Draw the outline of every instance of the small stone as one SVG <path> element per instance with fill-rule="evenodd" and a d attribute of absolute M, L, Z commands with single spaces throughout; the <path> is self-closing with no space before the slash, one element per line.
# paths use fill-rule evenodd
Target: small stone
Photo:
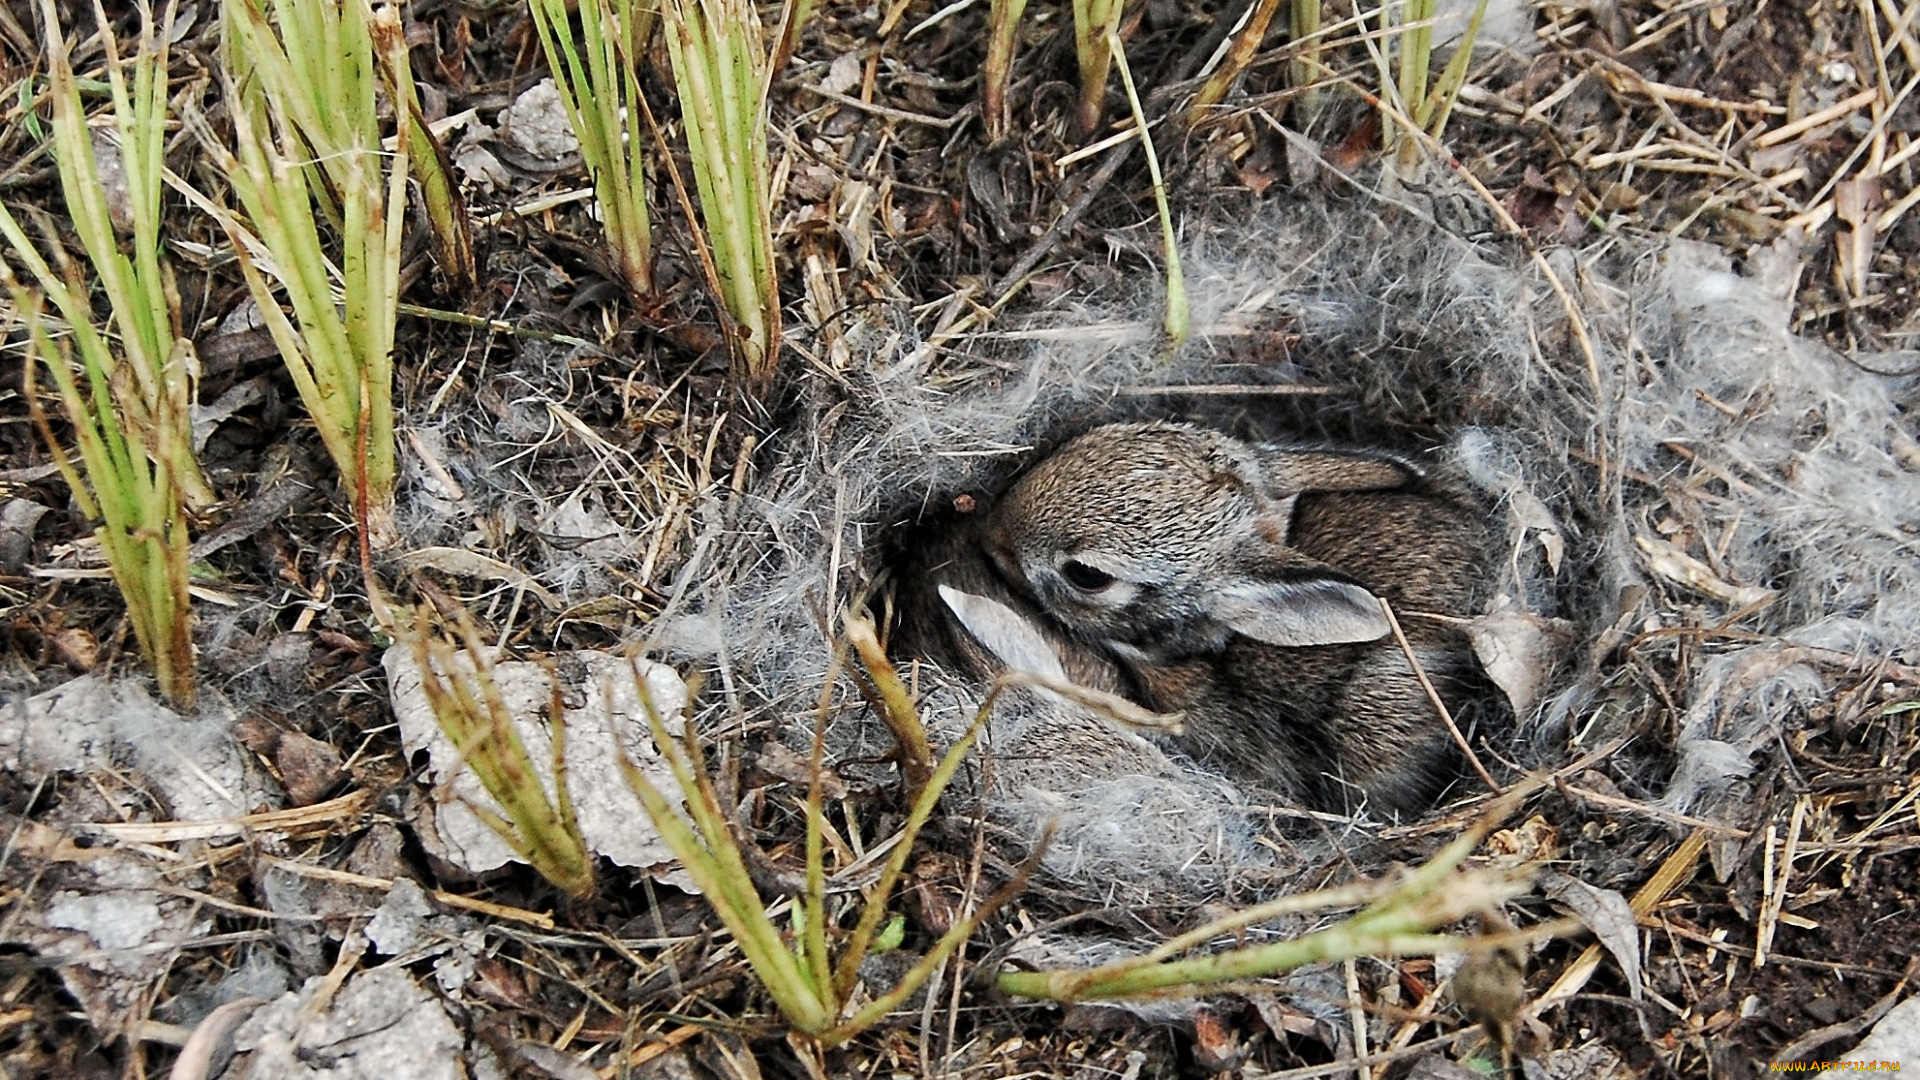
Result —
<path fill-rule="evenodd" d="M 275 751 L 275 763 L 290 800 L 295 806 L 306 806 L 321 801 L 345 776 L 338 753 L 330 744 L 295 731 L 281 733 Z"/>

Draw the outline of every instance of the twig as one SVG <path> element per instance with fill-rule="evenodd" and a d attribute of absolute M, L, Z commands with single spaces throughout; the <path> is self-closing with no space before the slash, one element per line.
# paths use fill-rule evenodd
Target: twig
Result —
<path fill-rule="evenodd" d="M 288 832 L 349 819 L 358 815 L 372 796 L 369 791 L 361 788 L 334 799 L 304 807 L 258 813 L 232 818 L 180 822 L 128 823 L 114 822 L 78 824 L 70 827 L 73 831 L 107 836 L 124 843 L 168 843 L 244 836 L 262 832 Z"/>
<path fill-rule="evenodd" d="M 1768 826 L 1764 857 L 1762 905 L 1758 922 L 1753 967 L 1757 969 L 1765 965 L 1787 896 L 1789 882 L 1810 801 L 1809 796 L 1801 795 L 1795 801 L 1786 840 L 1777 863 L 1774 854 L 1773 825 Z"/>
<path fill-rule="evenodd" d="M 1582 50 L 1578 55 L 1592 64 L 1608 82 L 1623 90 L 1639 92 L 1654 100 L 1687 106 L 1737 112 L 1783 115 L 1788 111 L 1784 106 L 1721 99 L 1692 90 L 1649 80 L 1628 65 L 1591 50 Z"/>
<path fill-rule="evenodd" d="M 944 130 L 952 128 L 968 116 L 966 109 L 950 117 L 941 117 L 897 109 L 869 102 L 820 86 L 802 84 L 801 89 L 839 104 L 884 118 L 920 124 Z"/>
<path fill-rule="evenodd" d="M 1366 1058 L 1370 1053 L 1368 1036 L 1367 1011 L 1361 999 L 1356 963 L 1350 959 L 1343 963 L 1344 988 L 1347 995 L 1348 1017 L 1354 1044 L 1354 1051 L 1357 1058 Z M 1364 1064 L 1354 1064 L 1356 1080 L 1371 1080 L 1372 1067 Z"/>
<path fill-rule="evenodd" d="M 1159 386 L 1127 387 L 1119 389 L 1116 393 L 1121 397 L 1178 395 L 1201 396 L 1314 396 L 1340 393 L 1342 388 L 1307 384 L 1280 384 L 1270 385 L 1248 384 L 1172 384 Z"/>
<path fill-rule="evenodd" d="M 1723 952 L 1734 957 L 1751 958 L 1754 951 L 1749 947 L 1735 944 L 1722 936 L 1709 935 L 1698 928 L 1678 920 L 1670 913 L 1662 913 L 1656 918 L 1648 918 L 1648 925 L 1669 934 L 1707 947 L 1708 953 Z M 1776 953 L 1771 959 L 1775 963 L 1843 975 L 1851 975 L 1877 978 L 1900 978 L 1901 972 L 1873 966 L 1807 958 Z"/>
<path fill-rule="evenodd" d="M 1714 832 L 1731 839 L 1744 839 L 1750 835 L 1748 831 L 1677 812 L 1663 810 L 1654 806 L 1615 796 L 1611 796 L 1584 788 L 1562 782 L 1556 785 L 1557 790 L 1580 801 L 1639 814 L 1658 820 Z"/>
<path fill-rule="evenodd" d="M 537 330 L 506 321 L 402 302 L 397 308 L 400 314 L 418 317 L 522 338 L 562 344 L 603 357 L 612 356 L 603 345 L 574 335 Z"/>
<path fill-rule="evenodd" d="M 1136 142 L 1130 139 L 1110 150 L 1073 203 L 1028 249 L 1007 273 L 995 282 L 989 294 L 997 298 L 993 306 L 998 307 L 1006 298 L 1047 256 L 1077 224 L 1112 178 Z"/>
<path fill-rule="evenodd" d="M 548 931 L 556 930 L 556 925 L 550 914 L 482 900 L 440 890 L 432 890 L 426 894 L 436 903 L 500 919 L 524 924 Z M 293 860 L 261 855 L 264 864 L 280 871 L 297 876 L 346 886 L 384 891 L 392 888 L 395 880 L 323 867 Z"/>
<path fill-rule="evenodd" d="M 709 1029 L 707 1025 L 685 1024 L 632 1050 L 623 1061 L 601 1068 L 597 1075 L 607 1080 L 626 1075 L 628 1070 L 637 1070 L 647 1063 L 672 1051 Z"/>
<path fill-rule="evenodd" d="M 1388 621 L 1395 639 L 1400 646 L 1413 671 L 1453 738 L 1476 772 L 1496 797 L 1505 793 L 1492 777 L 1466 739 L 1417 658 L 1390 604 L 1384 599 L 1380 599 L 1380 606 Z"/>
<path fill-rule="evenodd" d="M 1819 111 L 1809 114 L 1794 122 L 1762 134 L 1754 138 L 1751 145 L 1758 150 L 1786 141 L 1812 129 L 1841 118 L 1872 102 L 1879 96 L 1880 88 L 1874 87 L 1860 92 Z"/>

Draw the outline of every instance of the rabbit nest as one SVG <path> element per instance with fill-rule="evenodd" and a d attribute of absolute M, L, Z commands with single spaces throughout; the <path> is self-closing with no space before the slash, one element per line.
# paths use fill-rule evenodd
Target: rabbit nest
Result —
<path fill-rule="evenodd" d="M 953 503 L 998 490 L 1040 448 L 1108 419 L 1178 418 L 1264 438 L 1325 440 L 1447 456 L 1502 507 L 1506 574 L 1490 623 L 1514 666 L 1500 682 L 1526 706 L 1513 732 L 1489 748 L 1508 778 L 1585 759 L 1585 781 L 1656 822 L 1705 821 L 1727 827 L 1712 849 L 1723 876 L 1746 850 L 1736 839 L 1784 779 L 1778 747 L 1817 709 L 1839 708 L 1843 725 L 1886 723 L 1888 701 L 1911 695 L 1920 595 L 1916 444 L 1908 431 L 1914 388 L 1899 356 L 1843 358 L 1787 329 L 1798 257 L 1783 244 L 1736 273 L 1718 250 L 1686 241 L 1558 256 L 1538 264 L 1425 232 L 1417 246 L 1395 241 L 1396 228 L 1369 213 L 1299 211 L 1229 235 L 1189 231 L 1185 261 L 1196 329 L 1191 342 L 1168 356 L 1158 343 L 1154 292 L 1037 311 L 1022 326 L 931 346 L 870 313 L 830 344 L 854 358 L 835 378 L 809 378 L 799 424 L 774 436 L 743 493 L 700 506 L 687 560 L 648 644 L 672 663 L 713 668 L 732 699 L 804 746 L 833 647 L 822 629 L 863 599 L 915 527 Z M 1126 894 L 1171 885 L 1195 897 L 1282 884 L 1306 864 L 1262 840 L 1284 814 L 1194 766 L 1149 776 L 1050 771 L 1021 748 L 1050 738 L 1046 709 L 1012 700 L 993 719 L 989 760 L 1002 763 L 983 791 L 989 816 L 1017 840 L 1057 827 L 1046 865 L 1056 876 Z M 980 700 L 981 687 L 919 668 L 928 721 L 952 738 Z M 834 716 L 830 743 L 843 764 L 884 757 L 889 737 L 862 707 Z M 1343 823 L 1348 843 L 1378 829 Z"/>

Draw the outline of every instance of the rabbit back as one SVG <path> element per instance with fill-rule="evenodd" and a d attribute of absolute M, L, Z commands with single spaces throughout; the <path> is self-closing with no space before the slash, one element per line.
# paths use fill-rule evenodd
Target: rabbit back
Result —
<path fill-rule="evenodd" d="M 1461 773 L 1462 757 L 1397 639 L 1286 648 L 1239 636 L 1220 652 L 1138 672 L 1148 706 L 1209 719 L 1191 724 L 1177 740 L 1182 750 L 1226 773 L 1294 795 L 1323 810 L 1369 810 L 1386 815 L 1416 813 L 1431 805 Z M 1408 491 L 1302 493 L 1295 503 L 1286 542 L 1302 555 L 1347 576 L 1392 605 L 1413 653 L 1443 703 L 1467 722 L 1491 709 L 1490 689 L 1456 620 L 1471 618 L 1485 601 L 1490 535 L 1483 512 L 1459 494 L 1434 490 L 1423 479 Z"/>
<path fill-rule="evenodd" d="M 1400 612 L 1425 612 L 1458 617 L 1472 616 L 1486 602 L 1490 579 L 1487 555 L 1493 540 L 1485 512 L 1462 495 L 1419 490 L 1360 493 L 1307 493 L 1297 499 L 1286 543 L 1306 556 L 1348 574 Z"/>
<path fill-rule="evenodd" d="M 1283 647 L 1239 638 L 1219 654 L 1195 657 L 1138 672 L 1148 706 L 1185 712 L 1190 721 L 1173 741 L 1183 752 L 1227 775 L 1297 799 L 1319 810 L 1355 812 L 1364 807 L 1379 816 L 1414 814 L 1428 809 L 1461 774 L 1462 757 L 1397 643 Z M 1442 701 L 1460 717 L 1471 716 L 1485 699 L 1484 679 L 1468 653 L 1441 645 L 1415 644 L 1414 653 Z"/>

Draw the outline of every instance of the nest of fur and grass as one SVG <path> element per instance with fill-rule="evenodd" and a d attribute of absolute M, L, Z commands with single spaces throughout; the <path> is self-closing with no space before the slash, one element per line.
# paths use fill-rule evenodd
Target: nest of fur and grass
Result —
<path fill-rule="evenodd" d="M 170 256 L 202 365 L 201 402 L 223 413 L 200 455 L 222 502 L 196 550 L 203 693 L 296 809 L 240 842 L 79 827 L 168 822 L 131 760 L 4 777 L 15 840 L 0 861 L 6 925 L 63 897 L 60 868 L 103 844 L 162 869 L 196 929 L 111 1010 L 93 1004 L 100 954 L 46 952 L 4 932 L 0 1069 L 14 1078 L 161 1074 L 229 986 L 281 987 L 375 966 L 345 945 L 397 879 L 417 881 L 453 936 L 480 941 L 454 979 L 428 953 L 403 969 L 457 1001 L 465 1045 L 507 1075 L 1349 1076 L 1364 1053 L 1378 1076 L 1443 1075 L 1497 1028 L 1557 1076 L 1743 1076 L 1770 1060 L 1825 1060 L 1852 1046 L 1911 990 L 1920 913 L 1920 650 L 1920 444 L 1914 440 L 1920 325 L 1920 121 L 1908 94 L 1920 72 L 1920 26 L 1889 3 L 1621 3 L 1520 7 L 1521 34 L 1477 59 L 1445 137 L 1452 159 L 1394 176 L 1362 94 L 1378 77 L 1352 41 L 1308 117 L 1278 28 L 1236 92 L 1198 123 L 1155 129 L 1203 331 L 1172 360 L 1157 345 L 1161 237 L 1143 158 L 1130 141 L 1080 159 L 1071 25 L 1064 8 L 1029 12 L 1013 77 L 1009 135 L 989 144 L 977 102 L 987 6 L 821 4 L 773 91 L 776 235 L 788 333 L 773 394 L 756 400 L 737 385 L 680 207 L 659 172 L 654 296 L 631 298 L 583 201 L 534 202 L 585 185 L 581 169 L 487 142 L 508 179 L 471 197 L 479 287 L 450 291 L 423 241 L 409 251 L 404 317 L 397 352 L 403 553 L 391 568 L 456 594 L 490 641 L 527 654 L 642 646 L 705 683 L 693 720 L 767 896 L 795 891 L 810 782 L 832 801 L 840 869 L 892 834 L 906 810 L 885 737 L 854 695 L 830 730 L 827 775 L 809 775 L 808 740 L 844 610 L 873 592 L 915 530 L 1005 482 L 1038 446 L 1105 419 L 1156 416 L 1423 452 L 1475 442 L 1530 562 L 1515 597 L 1560 643 L 1536 668 L 1538 705 L 1488 763 L 1504 784 L 1544 780 L 1491 844 L 1546 882 L 1507 915 L 1529 925 L 1572 913 L 1590 928 L 1525 956 L 1512 1002 L 1493 1014 L 1438 990 L 1454 969 L 1430 958 L 1368 960 L 1227 991 L 1170 1011 L 1035 1006 L 995 995 L 975 977 L 1030 937 L 1065 934 L 1087 953 L 1149 946 L 1202 922 L 1209 907 L 1379 875 L 1444 846 L 1488 801 L 1471 788 L 1423 820 L 1386 826 L 1318 821 L 1248 798 L 1231 804 L 1241 836 L 1167 893 L 1067 870 L 1038 874 L 907 1011 L 823 1059 L 795 1044 L 702 898 L 609 865 L 592 897 L 570 901 L 524 867 L 470 876 L 439 860 L 413 833 L 424 788 L 394 729 L 349 513 L 266 332 L 238 317 L 248 294 L 212 223 L 171 199 Z M 89 538 L 23 404 L 18 336 L 2 318 L 0 503 L 4 688 L 20 699 L 89 672 L 136 678 L 140 660 Z M 429 112 L 489 122 L 546 74 L 523 8 L 415 3 L 405 15 Z M 957 798 L 930 825 L 905 886 L 905 957 L 1013 879 L 1038 813 L 1009 819 Z M 59 228 L 64 208 L 36 114 L 41 58 L 35 5 L 0 1 L 0 199 Z M 1151 112 L 1189 94 L 1241 9 L 1176 1 L 1130 9 L 1121 36 Z M 181 105 L 220 123 L 216 19 L 183 11 L 172 54 Z M 947 738 L 969 689 L 897 657 Z M 185 182 L 218 191 L 223 181 L 183 138 L 168 159 Z M 100 62 L 91 8 L 71 6 L 76 71 Z M 642 77 L 670 143 L 677 137 L 668 83 Z M 1285 874 L 1249 872 L 1234 853 L 1283 849 Z M 292 903 L 293 879 L 352 892 Z"/>

